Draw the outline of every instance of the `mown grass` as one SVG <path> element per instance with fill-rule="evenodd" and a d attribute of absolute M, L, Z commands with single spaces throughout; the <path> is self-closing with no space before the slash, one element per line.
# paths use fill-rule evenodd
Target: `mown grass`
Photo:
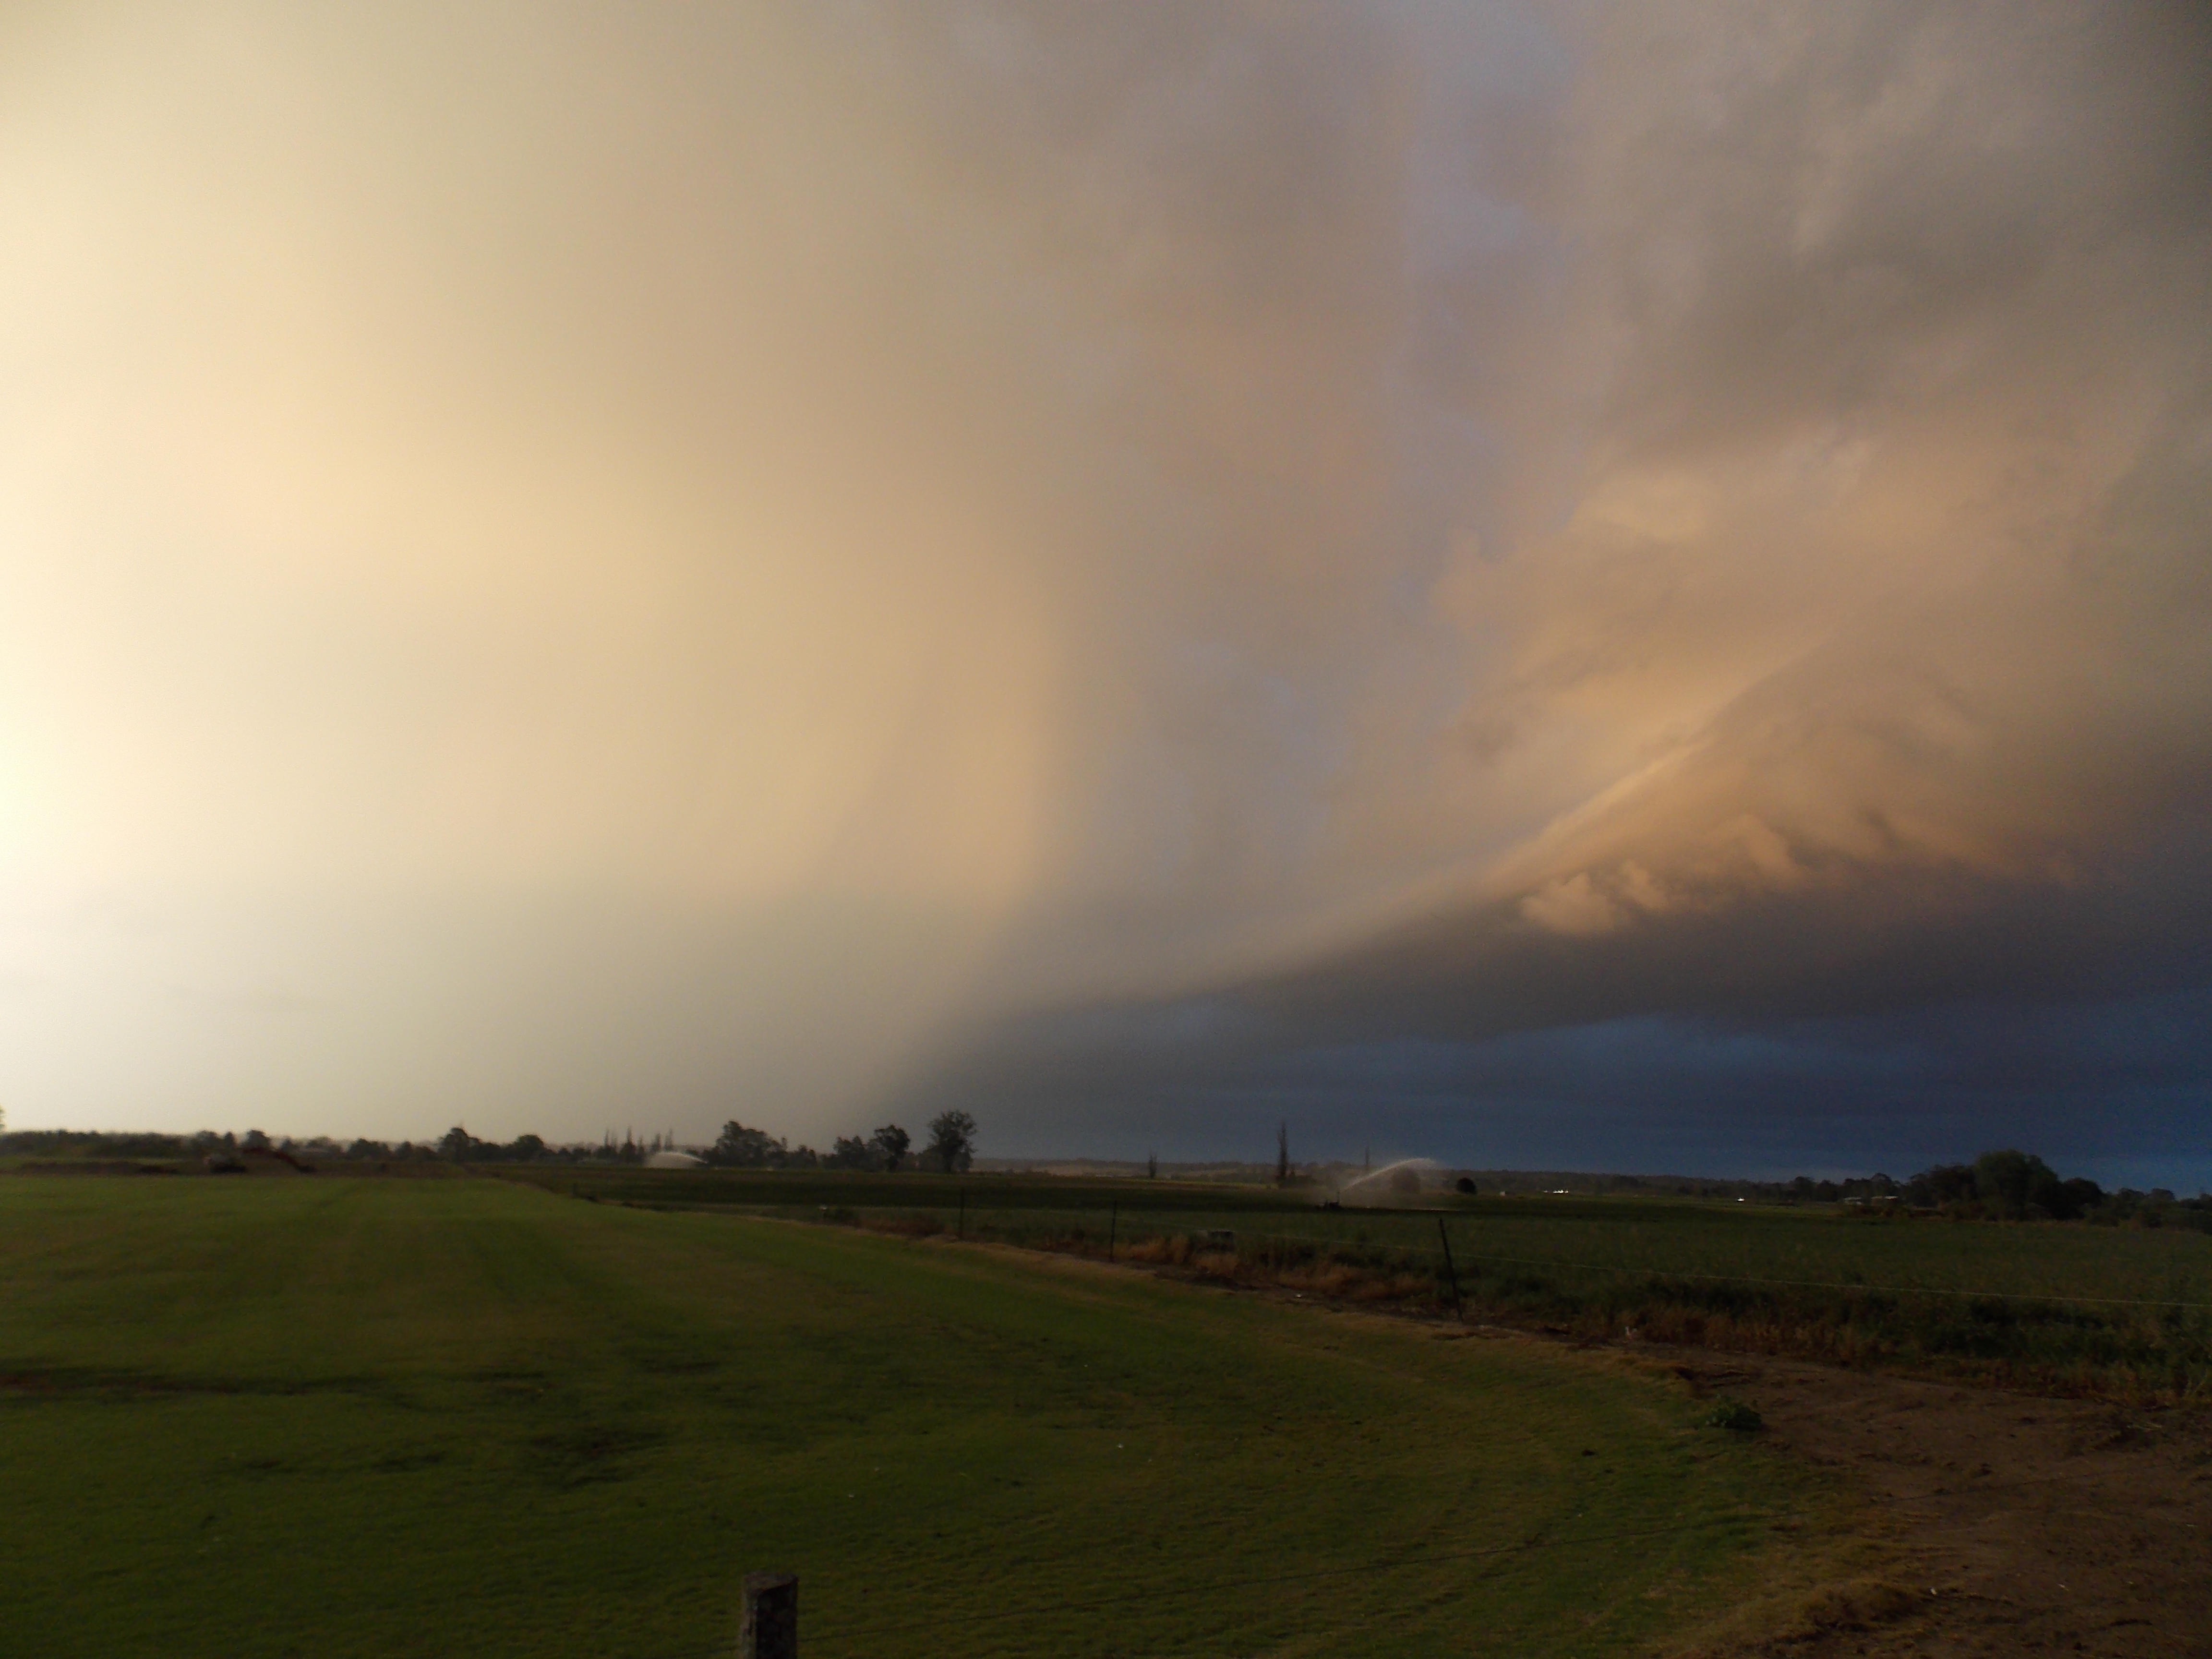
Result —
<path fill-rule="evenodd" d="M 1127 1253 L 1187 1261 L 1188 1240 L 1220 1228 L 1237 1234 L 1234 1252 L 1203 1251 L 1207 1273 L 1247 1284 L 1277 1283 L 1323 1295 L 1442 1308 L 1448 1301 L 1437 1218 L 1446 1217 L 1465 1307 L 1478 1319 L 1598 1338 L 1628 1337 L 1895 1366 L 2047 1391 L 2160 1403 L 2212 1398 L 2212 1238 L 2195 1231 L 1850 1217 L 1838 1212 L 1638 1199 L 1483 1198 L 1412 1212 L 1318 1209 L 1310 1199 L 1256 1188 L 1012 1177 L 842 1176 L 611 1171 L 563 1176 L 556 1189 L 636 1203 L 738 1207 L 799 1218 L 840 1215 L 911 1229 L 957 1224 L 970 1235 L 1078 1254 Z"/>
<path fill-rule="evenodd" d="M 807 1652 L 1113 1655 L 1629 1651 L 1677 1631 L 1747 1581 L 1785 1510 L 1825 1501 L 1756 1444 L 1698 1425 L 1705 1408 L 1678 1390 L 1574 1355 L 1303 1310 L 1139 1276 L 811 1225 L 569 1202 L 497 1182 L 79 1180 L 0 1182 L 0 1626 L 9 1654 L 501 1654 L 685 1659 L 730 1650 L 738 1575 L 771 1565 L 799 1571 Z"/>

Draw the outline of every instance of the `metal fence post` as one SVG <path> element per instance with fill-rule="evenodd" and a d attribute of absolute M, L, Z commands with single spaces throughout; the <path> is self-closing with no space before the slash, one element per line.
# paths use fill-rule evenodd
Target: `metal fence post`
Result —
<path fill-rule="evenodd" d="M 1464 1316 L 1456 1272 L 1449 1248 L 1448 1234 L 1443 1218 L 1438 1215 L 1437 1224 L 1455 1310 L 1455 1320 L 1464 1323 Z"/>
<path fill-rule="evenodd" d="M 743 1581 L 743 1608 L 738 1646 L 738 1659 L 798 1659 L 797 1577 L 794 1574 L 758 1571 L 746 1574 Z"/>

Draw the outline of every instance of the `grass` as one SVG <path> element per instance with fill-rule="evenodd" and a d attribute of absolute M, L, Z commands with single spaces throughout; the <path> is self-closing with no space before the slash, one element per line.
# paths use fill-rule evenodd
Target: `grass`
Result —
<path fill-rule="evenodd" d="M 1905 1368 L 2014 1386 L 2147 1403 L 2212 1397 L 2212 1238 L 2199 1231 L 1850 1217 L 1838 1212 L 1651 1199 L 1455 1198 L 1437 1212 L 1322 1211 L 1308 1198 L 1250 1187 L 1005 1177 L 867 1176 L 600 1170 L 524 1175 L 554 1189 L 650 1205 L 738 1208 L 797 1218 L 835 1214 L 918 1231 L 957 1222 L 970 1235 L 1078 1253 L 1118 1252 L 1189 1258 L 1183 1242 L 1216 1228 L 1237 1232 L 1234 1255 L 1208 1254 L 1204 1265 L 1218 1278 L 1288 1285 L 1322 1294 L 1437 1307 L 1444 1299 L 1437 1218 L 1447 1217 L 1462 1293 L 1473 1317 L 1600 1339 L 1626 1335 Z"/>
<path fill-rule="evenodd" d="M 798 1571 L 810 1654 L 1107 1655 L 1632 1651 L 1680 1630 L 1750 1582 L 1785 1511 L 1826 1502 L 1752 1438 L 1705 1427 L 1687 1394 L 1596 1359 L 1516 1342 L 1439 1341 L 1433 1328 L 1310 1311 L 1131 1274 L 772 1220 L 567 1202 L 507 1182 L 25 1179 L 0 1182 L 0 1612 L 10 1654 L 383 1655 L 398 1651 L 690 1659 L 731 1650 L 738 1576 L 763 1565 Z"/>

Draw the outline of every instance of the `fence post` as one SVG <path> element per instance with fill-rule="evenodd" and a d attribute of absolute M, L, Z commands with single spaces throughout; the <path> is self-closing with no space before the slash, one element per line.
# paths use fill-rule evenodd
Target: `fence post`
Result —
<path fill-rule="evenodd" d="M 738 1659 L 798 1659 L 797 1577 L 788 1573 L 757 1571 L 747 1573 L 743 1579 L 743 1608 L 738 1646 Z"/>
<path fill-rule="evenodd" d="M 1437 1219 L 1454 1305 L 1455 1320 L 1464 1323 L 1463 1310 L 1455 1269 L 1449 1248 L 1448 1233 L 1443 1218 L 1440 1214 Z"/>

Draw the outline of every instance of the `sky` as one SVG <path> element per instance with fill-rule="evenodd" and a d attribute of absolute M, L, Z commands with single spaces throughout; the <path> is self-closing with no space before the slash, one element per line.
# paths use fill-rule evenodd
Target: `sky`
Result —
<path fill-rule="evenodd" d="M 0 1103 L 11 1126 L 575 1139 L 750 1123 L 805 1142 L 966 1106 L 989 1154 L 1267 1158 L 1282 1121 L 1299 1157 L 1424 1154 L 1461 1164 L 1746 1174 L 1910 1170 L 2014 1143 L 2111 1182 L 2212 1183 L 2212 14 L 2189 5 L 1531 4 L 31 4 L 0 12 Z"/>

